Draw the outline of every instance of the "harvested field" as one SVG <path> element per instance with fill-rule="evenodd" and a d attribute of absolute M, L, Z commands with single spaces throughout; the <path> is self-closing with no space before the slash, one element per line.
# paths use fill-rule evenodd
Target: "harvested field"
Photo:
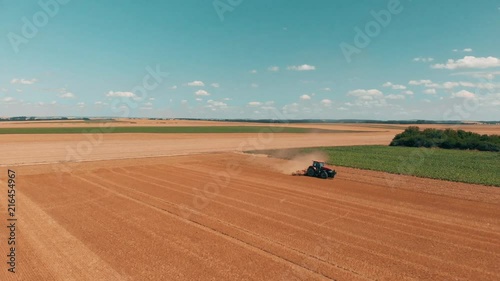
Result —
<path fill-rule="evenodd" d="M 254 126 L 270 126 L 266 123 L 242 122 L 227 122 L 215 121 L 193 120 L 159 120 L 137 119 L 118 118 L 111 121 L 105 120 L 79 121 L 65 120 L 67 121 L 12 121 L 0 122 L 0 129 L 13 128 L 23 129 L 36 128 L 72 128 L 76 127 L 84 129 L 99 126 L 122 128 L 123 127 L 156 127 L 160 126 L 177 127 L 198 127 L 203 126 L 207 127 Z M 352 124 L 348 123 L 285 123 L 279 125 L 290 128 L 311 128 L 329 130 L 377 131 L 390 131 L 393 136 L 401 132 L 409 126 L 418 126 L 423 129 L 428 128 L 447 129 L 445 128 L 459 129 L 470 131 L 482 134 L 500 134 L 500 125 L 486 125 L 472 124 L 468 125 L 436 124 L 420 124 L 416 125 L 398 124 L 374 124 L 356 123 Z"/>
<path fill-rule="evenodd" d="M 149 133 L 154 134 L 158 133 L 171 134 L 188 133 L 192 134 L 209 133 L 258 133 L 262 132 L 285 133 L 342 133 L 371 132 L 369 131 L 337 130 L 332 130 L 312 128 L 285 127 L 269 126 L 185 126 L 177 126 L 173 127 L 163 126 L 137 126 L 133 127 L 115 127 L 101 131 L 104 134 L 115 133 Z M 98 132 L 102 129 L 99 127 L 90 127 L 86 128 L 78 127 L 55 127 L 49 128 L 0 128 L 0 134 L 79 134 L 91 132 Z"/>
<path fill-rule="evenodd" d="M 390 132 L 369 133 L 338 133 L 300 134 L 195 134 L 77 134 L 18 135 L 0 135 L 0 154 L 2 158 L 0 165 L 12 165 L 42 163 L 52 163 L 64 161 L 93 161 L 97 160 L 148 157 L 228 151 L 243 151 L 250 150 L 341 145 L 348 143 L 353 145 L 374 144 L 389 144 L 393 136 Z"/>
<path fill-rule="evenodd" d="M 76 164 L 69 173 L 59 172 L 56 164 L 15 167 L 18 175 L 19 233 L 19 266 L 16 275 L 0 273 L 0 280 L 377 280 L 433 279 L 438 280 L 500 280 L 500 189 L 487 187 L 392 175 L 390 187 L 385 173 L 338 168 L 339 176 L 333 180 L 289 176 L 278 171 L 287 161 L 243 154 L 212 154 L 88 162 Z M 5 247 L 0 247 L 0 255 L 5 257 Z M 3 227 L 0 236 L 5 237 L 7 232 Z"/>

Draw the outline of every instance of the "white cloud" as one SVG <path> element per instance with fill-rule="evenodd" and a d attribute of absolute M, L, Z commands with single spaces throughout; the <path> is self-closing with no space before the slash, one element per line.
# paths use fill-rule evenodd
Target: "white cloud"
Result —
<path fill-rule="evenodd" d="M 261 102 L 257 102 L 253 101 L 255 102 L 249 102 L 248 105 L 251 106 L 260 106 L 263 104 Z"/>
<path fill-rule="evenodd" d="M 436 90 L 437 89 L 432 88 L 431 89 L 427 89 L 423 92 L 426 94 L 431 94 L 433 95 L 437 93 Z"/>
<path fill-rule="evenodd" d="M 496 83 L 476 83 L 478 84 L 474 84 L 474 87 L 481 89 L 485 89 L 489 90 L 500 89 L 500 84 Z"/>
<path fill-rule="evenodd" d="M 136 95 L 134 93 L 130 92 L 117 92 L 111 91 L 105 96 L 110 97 L 136 97 Z"/>
<path fill-rule="evenodd" d="M 385 97 L 386 99 L 399 100 L 405 99 L 405 96 L 403 95 L 397 95 L 391 94 L 389 95 L 388 95 Z"/>
<path fill-rule="evenodd" d="M 69 92 L 59 95 L 60 98 L 69 99 L 71 99 L 77 97 L 73 94 L 74 93 Z"/>
<path fill-rule="evenodd" d="M 85 102 L 79 102 L 78 101 L 77 106 L 81 108 L 85 107 Z"/>
<path fill-rule="evenodd" d="M 203 99 L 201 98 L 196 98 L 195 100 L 199 102 L 203 101 Z"/>
<path fill-rule="evenodd" d="M 181 104 L 186 104 L 189 102 L 186 100 L 181 100 Z"/>
<path fill-rule="evenodd" d="M 175 90 L 177 89 L 177 86 L 175 85 L 171 87 L 170 88 L 170 89 Z"/>
<path fill-rule="evenodd" d="M 457 76 L 461 75 L 464 76 L 468 76 L 474 78 L 486 79 L 491 80 L 495 79 L 496 76 L 500 75 L 500 71 L 481 72 L 477 71 L 476 72 L 473 71 L 469 72 L 463 72 L 450 74 L 453 76 Z"/>
<path fill-rule="evenodd" d="M 408 95 L 413 95 L 414 93 L 414 92 L 410 90 L 405 90 L 407 91 L 403 91 L 402 93 Z"/>
<path fill-rule="evenodd" d="M 227 98 L 223 98 L 222 100 L 226 101 L 230 101 L 233 99 L 229 98 L 225 97 Z"/>
<path fill-rule="evenodd" d="M 276 108 L 272 106 L 262 106 L 261 109 L 264 110 L 275 110 Z"/>
<path fill-rule="evenodd" d="M 195 95 L 198 96 L 210 96 L 210 93 L 206 92 L 208 91 L 203 90 L 199 90 L 195 92 Z"/>
<path fill-rule="evenodd" d="M 15 100 L 13 97 L 6 97 L 1 100 L 4 102 L 11 102 Z"/>
<path fill-rule="evenodd" d="M 273 105 L 276 103 L 273 101 L 268 101 L 264 103 L 267 105 Z"/>
<path fill-rule="evenodd" d="M 325 106 L 331 106 L 332 102 L 331 100 L 327 99 L 323 99 L 321 102 L 322 105 Z"/>
<path fill-rule="evenodd" d="M 39 80 L 35 79 L 27 79 L 19 78 L 15 78 L 11 80 L 11 84 L 19 84 L 30 85 L 35 83 Z"/>
<path fill-rule="evenodd" d="M 257 88 L 260 86 L 258 84 L 254 83 L 252 83 L 251 86 L 253 88 Z"/>
<path fill-rule="evenodd" d="M 344 105 L 350 106 L 354 106 L 360 110 L 364 111 L 368 109 L 378 109 L 379 113 L 384 108 L 383 110 L 393 110 L 400 107 L 399 105 L 395 105 L 387 102 L 393 100 L 400 100 L 405 99 L 405 96 L 401 94 L 397 95 L 393 94 L 386 96 L 379 90 L 375 89 L 365 90 L 367 89 L 357 89 L 359 90 L 350 91 L 347 96 L 352 96 L 357 97 L 353 103 L 347 103 Z"/>
<path fill-rule="evenodd" d="M 332 89 L 328 87 L 321 89 L 324 91 L 332 91 Z"/>
<path fill-rule="evenodd" d="M 425 85 L 425 87 L 430 88 L 448 89 L 447 90 L 453 89 L 459 87 L 473 88 L 486 89 L 491 90 L 500 88 L 500 84 L 496 83 L 475 83 L 464 81 L 448 81 L 441 84 L 437 83 L 433 83 Z"/>
<path fill-rule="evenodd" d="M 476 96 L 475 94 L 465 90 L 462 90 L 458 92 L 453 94 L 452 97 L 455 97 L 468 99 L 472 99 L 476 98 Z"/>
<path fill-rule="evenodd" d="M 281 69 L 277 66 L 270 66 L 268 69 L 268 71 L 275 72 L 277 72 Z"/>
<path fill-rule="evenodd" d="M 211 86 L 215 88 L 219 88 L 220 86 L 220 84 L 218 83 L 212 83 Z"/>
<path fill-rule="evenodd" d="M 380 91 L 376 89 L 364 90 L 366 89 L 359 89 L 351 91 L 347 94 L 350 96 L 353 96 L 366 99 L 371 99 L 366 97 L 371 97 L 371 98 L 375 97 L 380 98 L 378 97 L 383 97 L 383 93 Z"/>
<path fill-rule="evenodd" d="M 466 48 L 462 50 L 456 49 L 451 50 L 454 52 L 470 52 L 474 51 L 470 48 Z"/>
<path fill-rule="evenodd" d="M 451 89 L 456 87 L 460 85 L 458 82 L 446 82 L 441 85 L 440 86 L 446 89 Z"/>
<path fill-rule="evenodd" d="M 282 110 L 284 114 L 291 114 L 299 112 L 299 104 L 297 103 L 291 103 L 293 104 L 283 106 Z"/>
<path fill-rule="evenodd" d="M 486 57 L 482 57 L 466 56 L 462 59 L 455 60 L 449 59 L 446 64 L 438 64 L 432 65 L 432 68 L 437 69 L 447 69 L 451 70 L 463 68 L 480 68 L 480 69 L 496 67 L 500 67 L 500 59 L 492 56 Z"/>
<path fill-rule="evenodd" d="M 21 93 L 24 91 L 20 89 L 16 89 L 16 92 Z"/>
<path fill-rule="evenodd" d="M 427 85 L 432 83 L 432 81 L 430 80 L 412 80 L 407 84 L 412 85 Z"/>
<path fill-rule="evenodd" d="M 316 70 L 316 67 L 311 65 L 303 64 L 305 65 L 294 66 L 290 66 L 287 68 L 288 70 L 299 71 L 311 71 Z"/>
<path fill-rule="evenodd" d="M 254 69 L 254 70 L 249 71 L 251 72 L 249 73 L 254 74 L 258 73 L 258 71 Z"/>
<path fill-rule="evenodd" d="M 430 57 L 417 57 L 412 60 L 415 62 L 430 62 L 434 61 L 434 58 Z"/>
<path fill-rule="evenodd" d="M 208 108 L 217 109 L 225 109 L 229 106 L 225 103 L 220 101 L 208 100 L 207 103 L 208 104 L 207 106 Z"/>
<path fill-rule="evenodd" d="M 383 87 L 390 87 L 395 90 L 405 90 L 406 88 L 406 86 L 402 85 L 394 84 L 390 82 L 387 82 L 383 84 Z"/>
<path fill-rule="evenodd" d="M 204 82 L 200 81 L 194 81 L 187 83 L 188 86 L 197 87 L 201 87 L 205 86 Z"/>
<path fill-rule="evenodd" d="M 304 100 L 311 100 L 311 96 L 306 94 L 303 95 L 299 97 L 301 98 L 299 99 Z"/>
<path fill-rule="evenodd" d="M 473 83 L 469 82 L 458 81 L 460 82 L 446 82 L 439 86 L 446 89 L 451 89 L 459 86 L 466 87 L 476 87 L 477 85 Z"/>

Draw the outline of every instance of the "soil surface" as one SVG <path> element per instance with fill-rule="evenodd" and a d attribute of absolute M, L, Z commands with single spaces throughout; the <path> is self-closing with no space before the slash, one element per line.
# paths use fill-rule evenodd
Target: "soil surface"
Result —
<path fill-rule="evenodd" d="M 337 167 L 338 177 L 332 180 L 293 176 L 280 172 L 285 160 L 238 153 L 214 153 L 210 154 L 117 160 L 15 167 L 18 177 L 18 270 L 16 274 L 7 274 L 4 265 L 0 274 L 1 280 L 404 280 L 414 279 L 451 280 L 500 280 L 500 189 Z M 6 247 L 0 247 L 0 256 L 6 256 Z M 0 237 L 7 237 L 3 228 Z"/>

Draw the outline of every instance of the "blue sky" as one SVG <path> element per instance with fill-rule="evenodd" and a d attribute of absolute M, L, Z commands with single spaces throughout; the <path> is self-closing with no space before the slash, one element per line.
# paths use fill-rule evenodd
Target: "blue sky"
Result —
<path fill-rule="evenodd" d="M 143 1 L 48 0 L 34 1 L 0 0 L 0 116 L 57 116 L 61 115 L 82 116 L 237 118 L 429 119 L 500 120 L 500 0 L 467 1 L 387 0 L 339 1 L 229 0 L 201 1 L 189 0 Z"/>

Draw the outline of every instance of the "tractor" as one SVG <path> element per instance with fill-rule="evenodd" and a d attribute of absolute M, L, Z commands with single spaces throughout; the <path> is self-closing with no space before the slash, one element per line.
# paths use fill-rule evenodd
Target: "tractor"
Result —
<path fill-rule="evenodd" d="M 301 170 L 293 173 L 292 175 L 304 175 L 312 177 L 319 177 L 323 179 L 332 178 L 334 178 L 337 173 L 336 171 L 325 166 L 325 163 L 321 161 L 313 161 L 313 164 L 306 169 L 308 170 Z"/>

